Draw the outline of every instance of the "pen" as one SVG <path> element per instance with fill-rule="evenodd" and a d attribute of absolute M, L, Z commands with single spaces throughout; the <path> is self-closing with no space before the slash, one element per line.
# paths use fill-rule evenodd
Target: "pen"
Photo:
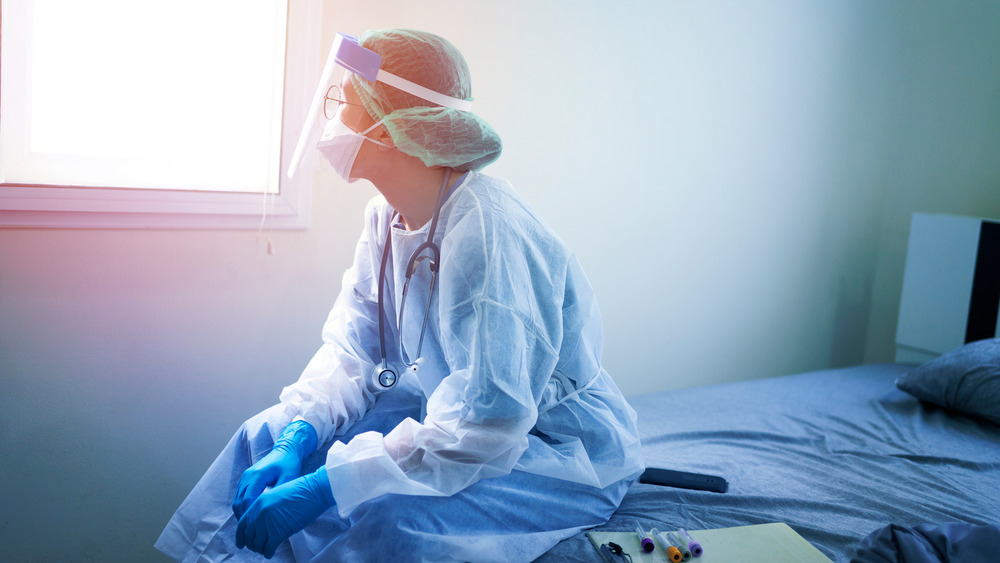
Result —
<path fill-rule="evenodd" d="M 642 529 L 638 521 L 635 521 L 635 531 L 639 538 L 642 548 L 645 553 L 651 553 L 655 548 L 653 541 L 649 537 Z"/>
<path fill-rule="evenodd" d="M 677 563 L 681 562 L 683 557 L 681 553 L 669 540 L 665 534 L 655 529 L 651 532 L 657 540 L 666 551 L 669 558 L 672 563 Z"/>
<path fill-rule="evenodd" d="M 683 528 L 679 528 L 679 532 L 686 542 L 688 547 L 692 553 L 694 557 L 699 557 L 703 554 L 703 549 L 701 545 L 691 537 L 689 533 Z"/>
<path fill-rule="evenodd" d="M 668 532 L 667 535 L 671 541 L 680 551 L 684 562 L 691 558 L 692 554 L 686 543 L 681 538 L 677 532 Z"/>

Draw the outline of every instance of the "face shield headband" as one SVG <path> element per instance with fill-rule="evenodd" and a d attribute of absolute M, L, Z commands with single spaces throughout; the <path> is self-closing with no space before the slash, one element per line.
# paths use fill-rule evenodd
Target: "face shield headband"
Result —
<path fill-rule="evenodd" d="M 294 151 L 287 175 L 292 178 L 312 137 L 315 118 L 322 109 L 327 88 L 336 66 L 340 67 L 372 82 L 381 82 L 437 105 L 464 111 L 471 111 L 472 105 L 471 100 L 464 100 L 439 93 L 381 69 L 382 56 L 360 45 L 357 37 L 343 34 L 337 33 L 314 96 L 308 111 L 301 135 Z"/>

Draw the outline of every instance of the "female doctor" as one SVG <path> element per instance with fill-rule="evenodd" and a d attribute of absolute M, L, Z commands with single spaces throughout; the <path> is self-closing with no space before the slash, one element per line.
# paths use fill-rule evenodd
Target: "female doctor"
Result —
<path fill-rule="evenodd" d="M 498 157 L 502 146 L 494 130 L 470 110 L 470 76 L 464 59 L 451 43 L 427 32 L 392 29 L 367 32 L 359 39 L 338 34 L 334 61 L 349 71 L 327 91 L 328 122 L 318 148 L 344 180 L 367 179 L 381 192 L 367 205 L 365 226 L 339 296 L 323 329 L 323 344 L 297 381 L 283 390 L 278 404 L 246 422 L 169 522 L 156 547 L 178 559 L 195 561 L 278 556 L 301 561 L 530 561 L 574 533 L 607 522 L 643 466 L 634 413 L 601 364 L 602 325 L 594 294 L 575 256 L 506 182 L 477 172 Z"/>

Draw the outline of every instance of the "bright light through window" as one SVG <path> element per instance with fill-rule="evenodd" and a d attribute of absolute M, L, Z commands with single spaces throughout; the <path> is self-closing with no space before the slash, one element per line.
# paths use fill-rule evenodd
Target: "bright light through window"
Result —
<path fill-rule="evenodd" d="M 287 168 L 318 79 L 322 11 L 320 2 L 277 0 L 2 0 L 0 55 L 0 227 L 109 228 L 264 228 L 297 229 L 308 227 L 311 178 L 301 172 L 291 179 L 281 172 Z"/>
<path fill-rule="evenodd" d="M 3 182 L 15 184 L 264 193 L 276 193 L 279 186 L 287 5 L 279 1 L 177 0 L 166 2 L 123 0 L 24 0 L 4 2 L 4 18 L 24 18 L 25 27 L 4 25 L 4 35 L 21 35 L 21 48 L 4 49 L 3 112 Z"/>

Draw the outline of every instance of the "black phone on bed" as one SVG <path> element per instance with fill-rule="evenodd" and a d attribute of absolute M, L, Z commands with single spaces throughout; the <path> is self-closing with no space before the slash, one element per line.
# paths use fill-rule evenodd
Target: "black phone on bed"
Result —
<path fill-rule="evenodd" d="M 718 476 L 651 467 L 644 470 L 639 479 L 640 483 L 651 484 L 697 490 L 702 490 L 720 493 L 725 493 L 728 489 L 728 482 L 723 478 Z"/>

